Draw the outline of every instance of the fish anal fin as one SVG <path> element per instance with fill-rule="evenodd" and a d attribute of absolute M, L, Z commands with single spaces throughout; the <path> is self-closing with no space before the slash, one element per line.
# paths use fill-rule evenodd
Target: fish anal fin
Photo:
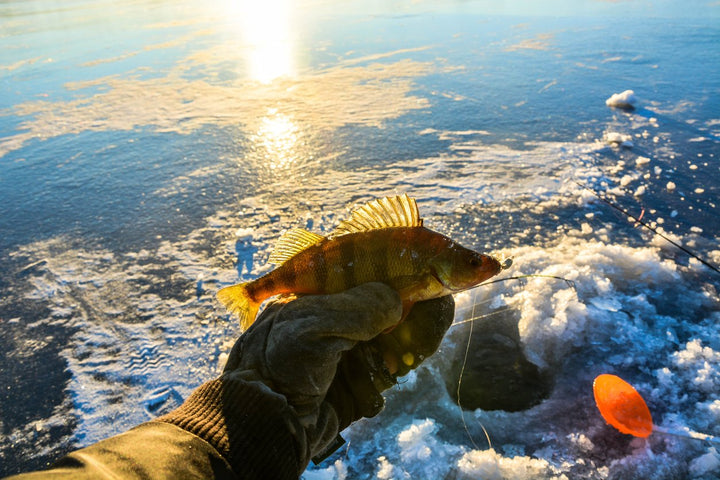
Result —
<path fill-rule="evenodd" d="M 401 319 L 398 323 L 398 324 L 402 322 L 403 322 L 410 312 L 416 302 L 408 300 L 403 300 L 402 303 L 402 310 Z"/>
<path fill-rule="evenodd" d="M 415 200 L 404 193 L 398 196 L 376 199 L 360 207 L 352 212 L 350 218 L 340 223 L 333 233 L 334 236 L 385 228 L 400 227 L 421 227 L 423 223 Z"/>
<path fill-rule="evenodd" d="M 384 334 L 392 332 L 393 330 L 405 320 L 416 302 L 408 300 L 402 300 L 402 309 L 401 318 L 399 322 L 383 331 Z"/>
<path fill-rule="evenodd" d="M 325 239 L 325 237 L 300 228 L 287 230 L 279 239 L 274 250 L 268 259 L 268 263 L 279 265 L 285 262 L 302 251 L 316 244 Z"/>

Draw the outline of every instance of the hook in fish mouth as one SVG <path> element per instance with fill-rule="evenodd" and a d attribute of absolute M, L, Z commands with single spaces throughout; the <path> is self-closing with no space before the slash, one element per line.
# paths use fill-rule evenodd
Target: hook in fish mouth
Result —
<path fill-rule="evenodd" d="M 513 262 L 513 258 L 511 257 L 506 257 L 508 258 L 503 258 L 499 261 L 501 268 L 501 270 L 505 270 L 512 266 Z"/>
<path fill-rule="evenodd" d="M 513 265 L 513 256 L 508 256 L 507 258 L 504 254 L 496 255 L 491 255 L 493 254 L 489 255 L 496 261 L 499 263 L 501 270 L 505 270 L 509 268 Z"/>

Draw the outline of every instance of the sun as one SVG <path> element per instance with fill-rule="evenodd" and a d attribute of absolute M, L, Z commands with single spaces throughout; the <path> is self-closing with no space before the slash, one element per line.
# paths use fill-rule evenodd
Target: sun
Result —
<path fill-rule="evenodd" d="M 240 37 L 249 75 L 253 79 L 266 84 L 280 77 L 294 75 L 295 67 L 293 55 L 294 47 L 294 6 L 292 0 L 226 0 L 225 9 L 231 17 Z"/>

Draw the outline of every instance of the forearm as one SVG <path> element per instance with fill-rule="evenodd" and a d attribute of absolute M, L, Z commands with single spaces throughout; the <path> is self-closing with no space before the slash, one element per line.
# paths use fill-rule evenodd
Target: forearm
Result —
<path fill-rule="evenodd" d="M 199 386 L 180 408 L 156 420 L 145 423 L 127 432 L 110 438 L 74 452 L 59 460 L 51 469 L 13 477 L 13 480 L 80 479 L 121 479 L 146 480 L 188 478 L 207 479 L 297 479 L 306 465 L 308 454 L 300 454 L 303 450 L 302 431 L 299 442 L 292 415 L 284 398 L 258 383 L 241 381 L 224 376 Z"/>
<path fill-rule="evenodd" d="M 237 379 L 234 375 L 225 374 L 221 378 L 206 383 L 196 389 L 180 408 L 155 421 L 173 424 L 201 438 L 214 447 L 229 464 L 238 477 L 244 479 L 262 478 L 297 479 L 307 464 L 309 457 L 305 443 L 305 434 L 297 423 L 296 416 L 284 397 L 273 392 L 266 386 L 258 382 L 249 382 Z"/>
<path fill-rule="evenodd" d="M 178 478 L 197 479 L 205 478 L 232 479 L 236 478 L 227 461 L 208 443 L 198 437 L 171 424 L 155 422 L 148 422 L 126 432 L 73 452 L 62 458 L 49 469 L 20 475 L 6 480 L 141 480 Z"/>

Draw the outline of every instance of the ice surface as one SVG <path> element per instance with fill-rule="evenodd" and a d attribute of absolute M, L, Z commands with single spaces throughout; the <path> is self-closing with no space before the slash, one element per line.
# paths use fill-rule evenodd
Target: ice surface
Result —
<path fill-rule="evenodd" d="M 720 454 L 712 447 L 708 452 L 692 460 L 689 467 L 689 473 L 694 477 L 700 477 L 720 471 Z"/>
<path fill-rule="evenodd" d="M 310 470 L 305 472 L 302 478 L 305 480 L 345 480 L 347 478 L 347 469 L 342 460 L 336 460 L 333 464 L 324 469 Z M 380 475 L 379 478 L 383 478 Z"/>
<path fill-rule="evenodd" d="M 136 125 L 148 125 L 160 132 L 193 133 L 207 125 L 209 117 L 218 125 L 237 126 L 242 123 L 249 131 L 260 131 L 269 122 L 273 127 L 278 120 L 287 124 L 306 123 L 322 129 L 338 128 L 346 124 L 380 126 L 385 122 L 406 112 L 427 107 L 429 100 L 409 94 L 414 87 L 413 78 L 430 74 L 435 68 L 431 63 L 400 60 L 395 63 L 374 63 L 368 67 L 361 64 L 374 58 L 356 58 L 329 68 L 265 85 L 252 80 L 239 80 L 229 83 L 185 78 L 183 74 L 189 66 L 201 61 L 208 65 L 219 65 L 230 60 L 243 62 L 241 49 L 225 45 L 194 52 L 181 60 L 166 77 L 148 79 L 107 77 L 86 82 L 76 82 L 68 87 L 79 92 L 103 84 L 102 93 L 80 100 L 48 102 L 29 102 L 16 105 L 17 109 L 34 120 L 26 122 L 23 132 L 0 138 L 0 157 L 19 148 L 34 138 L 45 138 L 88 131 L 132 130 Z M 292 113 L 292 122 L 277 113 L 278 109 Z M 373 86 L 375 81 L 387 81 L 384 89 Z M 65 118 L 63 122 L 54 121 L 59 117 Z M 130 97 L 136 98 L 134 102 L 128 103 Z"/>
<path fill-rule="evenodd" d="M 24 368 L 52 358 L 60 378 L 24 378 L 8 373 L 7 403 L 24 422 L 0 414 L 0 465 L 64 451 L 112 435 L 173 408 L 199 384 L 220 373 L 239 330 L 212 299 L 218 288 L 268 272 L 267 257 L 282 231 L 296 226 L 327 234 L 356 205 L 375 197 L 406 192 L 417 198 L 427 225 L 481 251 L 513 257 L 515 264 L 502 275 L 547 275 L 507 281 L 457 295 L 457 318 L 438 354 L 388 393 L 386 411 L 345 431 L 348 442 L 336 455 L 305 473 L 306 479 L 403 478 L 720 478 L 718 452 L 703 443 L 655 435 L 634 441 L 608 427 L 594 408 L 590 384 L 597 373 L 617 373 L 632 382 L 647 399 L 657 425 L 720 435 L 718 285 L 713 272 L 605 204 L 574 182 L 591 188 L 716 265 L 720 263 L 716 222 L 718 117 L 713 101 L 715 79 L 704 72 L 718 54 L 714 24 L 700 19 L 679 28 L 675 21 L 643 22 L 624 18 L 629 2 L 616 3 L 610 21 L 557 21 L 546 17 L 521 25 L 457 17 L 458 23 L 415 15 L 384 16 L 350 25 L 329 21 L 298 27 L 296 72 L 269 83 L 253 81 L 244 72 L 251 45 L 239 45 L 238 26 L 226 15 L 202 13 L 185 24 L 150 25 L 142 2 L 126 11 L 140 13 L 132 45 L 109 37 L 86 51 L 76 42 L 46 43 L 73 30 L 64 28 L 33 9 L 31 21 L 10 22 L 15 33 L 1 38 L 13 58 L 5 68 L 11 92 L 4 109 L 7 130 L 0 141 L 5 189 L 17 179 L 39 192 L 4 204 L 10 234 L 26 200 L 36 200 L 48 218 L 62 218 L 52 208 L 82 196 L 68 222 L 85 215 L 84 203 L 111 207 L 61 236 L 39 217 L 13 247 L 3 281 L 2 361 Z M 447 390 L 454 359 L 463 354 L 472 326 L 502 315 L 517 320 L 524 354 L 555 380 L 549 398 L 525 412 L 461 411 Z M 143 196 L 132 197 L 129 182 L 111 199 L 88 195 L 97 179 L 101 190 L 124 182 L 123 169 L 133 170 Z M 631 90 L 614 95 L 605 102 L 617 111 L 589 101 L 620 85 L 638 85 L 638 78 L 648 98 L 640 109 Z M 58 394 L 47 409 L 22 410 L 45 401 L 45 381 Z M 172 225 L 172 240 L 155 241 L 157 223 Z M 115 233 L 147 240 L 137 248 L 116 240 Z M 20 59 L 34 48 L 50 61 Z M 174 209 L 145 211 L 153 201 Z M 196 218 L 186 226 L 184 210 L 195 210 Z M 387 34 L 367 34 L 380 23 Z M 145 179 L 162 178 L 148 190 Z M 296 151 L 278 155 L 291 142 Z M 92 164 L 98 169 L 78 181 Z"/>
<path fill-rule="evenodd" d="M 190 254 L 192 238 L 186 244 L 187 250 L 163 245 L 150 257 L 143 253 L 121 258 L 102 250 L 69 249 L 62 241 L 41 242 L 25 246 L 18 254 L 43 255 L 47 260 L 32 279 L 35 288 L 25 294 L 32 299 L 41 292 L 53 292 L 48 298 L 51 318 L 76 330 L 71 346 L 62 352 L 72 375 L 67 387 L 72 394 L 75 415 L 78 419 L 74 440 L 80 445 L 86 445 L 155 417 L 176 406 L 204 379 L 217 375 L 219 357 L 231 347 L 222 340 L 236 336 L 237 326 L 223 322 L 218 325 L 210 291 L 199 297 L 185 295 L 195 291 L 195 279 L 201 275 L 211 286 L 217 281 L 218 273 L 211 265 Z M 162 293 L 151 292 L 157 284 L 165 285 Z"/>
<path fill-rule="evenodd" d="M 709 393 L 715 393 L 720 392 L 720 377 L 717 372 L 720 372 L 720 351 L 716 351 L 709 347 L 703 345 L 701 339 L 693 339 L 686 343 L 683 349 L 678 351 L 673 354 L 673 364 L 677 369 L 676 375 L 687 375 L 686 383 L 692 386 L 694 390 L 700 390 Z"/>
<path fill-rule="evenodd" d="M 524 456 L 505 457 L 491 449 L 482 451 L 474 450 L 465 453 L 457 462 L 458 478 L 469 479 L 503 480 L 507 479 L 530 480 L 542 477 L 546 477 L 553 474 L 553 468 L 547 461 Z"/>
<path fill-rule="evenodd" d="M 546 401 L 524 412 L 472 412 L 462 414 L 447 392 L 444 380 L 450 373 L 453 351 L 464 351 L 468 332 L 463 326 L 452 327 L 438 353 L 387 395 L 386 411 L 374 419 L 362 420 L 345 432 L 349 444 L 321 466 L 309 468 L 305 479 L 392 478 L 599 478 L 646 476 L 671 479 L 692 471 L 710 478 L 718 473 L 714 456 L 700 445 L 654 435 L 645 443 L 633 444 L 606 425 L 592 403 L 591 383 L 595 375 L 608 372 L 626 377 L 646 396 L 657 423 L 719 435 L 720 346 L 716 333 L 720 307 L 713 285 L 696 279 L 692 264 L 684 266 L 664 257 L 662 243 L 632 246 L 610 241 L 607 222 L 592 195 L 568 180 L 590 182 L 597 178 L 637 190 L 642 179 L 636 162 L 599 168 L 590 160 L 606 148 L 602 143 L 539 143 L 524 151 L 482 144 L 482 140 L 446 132 L 425 133 L 457 139 L 452 157 L 399 160 L 380 169 L 360 168 L 341 177 L 330 168 L 306 185 L 280 178 L 268 189 L 243 199 L 235 212 L 219 212 L 207 218 L 207 225 L 174 242 L 161 242 L 156 251 L 145 250 L 120 256 L 104 250 L 73 247 L 59 240 L 29 244 L 16 255 L 47 259 L 35 268 L 27 298 L 47 300 L 50 310 L 49 321 L 62 321 L 77 330 L 64 354 L 71 377 L 68 386 L 74 403 L 65 407 L 77 422 L 73 441 L 81 446 L 127 429 L 185 398 L 194 387 L 220 371 L 239 329 L 214 306 L 212 294 L 221 286 L 268 271 L 265 260 L 281 231 L 313 221 L 313 231 L 328 232 L 346 213 L 356 191 L 363 191 L 370 198 L 408 190 L 417 198 L 428 227 L 445 231 L 447 212 L 469 221 L 472 229 L 456 231 L 461 240 L 481 249 L 484 223 L 472 221 L 479 213 L 510 201 L 513 216 L 530 211 L 540 219 L 563 207 L 579 211 L 581 222 L 554 235 L 554 224 L 523 229 L 511 245 L 495 246 L 493 254 L 512 256 L 515 264 L 503 275 L 543 275 L 561 278 L 534 277 L 495 284 L 457 295 L 457 321 L 487 318 L 506 308 L 516 314 L 525 356 L 554 377 L 556 387 Z M 307 200 L 290 208 L 277 191 L 300 195 Z M 440 183 L 432 181 L 450 168 L 456 174 Z M 525 176 L 517 168 L 519 161 L 536 173 Z M 210 237 L 220 253 L 203 248 Z M 482 427 L 487 430 L 493 447 L 486 442 Z"/>

